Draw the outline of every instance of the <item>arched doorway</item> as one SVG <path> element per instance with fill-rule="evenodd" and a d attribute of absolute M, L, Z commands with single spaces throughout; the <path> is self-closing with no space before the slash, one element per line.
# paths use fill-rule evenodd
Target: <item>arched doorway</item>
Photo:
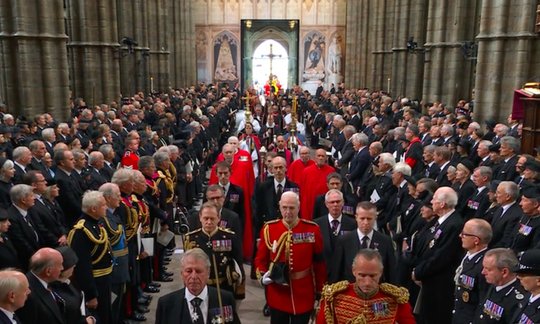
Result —
<path fill-rule="evenodd" d="M 259 45 L 255 50 L 252 57 L 253 75 L 253 84 L 258 84 L 262 86 L 269 80 L 270 72 L 274 75 L 276 75 L 283 89 L 288 89 L 288 61 L 289 59 L 287 51 L 281 44 L 274 40 L 266 40 Z"/>

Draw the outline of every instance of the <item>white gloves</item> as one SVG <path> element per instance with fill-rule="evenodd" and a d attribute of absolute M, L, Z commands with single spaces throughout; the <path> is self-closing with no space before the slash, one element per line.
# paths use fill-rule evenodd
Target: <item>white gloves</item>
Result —
<path fill-rule="evenodd" d="M 270 277 L 270 271 L 267 271 L 263 276 L 261 280 L 262 285 L 264 285 L 265 286 L 270 284 L 274 282 L 273 281 Z"/>

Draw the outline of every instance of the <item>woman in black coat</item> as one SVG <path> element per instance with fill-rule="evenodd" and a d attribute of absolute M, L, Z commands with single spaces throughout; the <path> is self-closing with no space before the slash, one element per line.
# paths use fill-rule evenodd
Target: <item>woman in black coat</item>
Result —
<path fill-rule="evenodd" d="M 58 280 L 50 284 L 52 290 L 57 300 L 60 299 L 63 304 L 65 323 L 82 324 L 96 324 L 96 319 L 91 316 L 84 316 L 81 312 L 81 306 L 84 301 L 81 291 L 74 287 L 70 282 L 69 278 L 72 276 L 74 268 L 78 261 L 78 258 L 75 252 L 68 246 L 63 246 L 56 249 L 62 254 L 63 260 L 63 269 Z"/>
<path fill-rule="evenodd" d="M 8 213 L 4 209 L 0 209 L 0 269 L 5 268 L 13 268 L 22 269 L 22 265 L 20 264 L 17 252 L 12 243 L 8 238 L 6 234 L 10 227 L 10 223 Z"/>
<path fill-rule="evenodd" d="M 13 161 L 0 157 L 0 208 L 6 209 L 10 207 L 11 203 L 11 199 L 9 193 L 10 190 L 13 185 L 12 180 L 14 176 L 15 172 L 14 165 Z"/>

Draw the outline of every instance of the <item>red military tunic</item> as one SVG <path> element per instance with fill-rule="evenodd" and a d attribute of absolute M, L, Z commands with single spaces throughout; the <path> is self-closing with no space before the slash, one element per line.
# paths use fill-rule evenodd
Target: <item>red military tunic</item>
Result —
<path fill-rule="evenodd" d="M 321 324 L 367 323 L 374 324 L 414 324 L 415 321 L 410 304 L 408 302 L 409 295 L 408 291 L 404 288 L 385 283 L 380 285 L 379 291 L 369 298 L 363 297 L 355 291 L 355 284 L 347 281 L 342 281 L 334 284 L 325 286 L 323 290 L 321 302 L 316 323 Z"/>
<path fill-rule="evenodd" d="M 122 156 L 121 163 L 122 167 L 131 169 L 138 170 L 138 168 L 139 156 L 135 153 L 128 150 L 125 151 L 123 158 Z"/>
<path fill-rule="evenodd" d="M 243 255 L 245 260 L 250 260 L 252 256 L 253 242 L 252 216 L 251 197 L 253 197 L 255 184 L 255 176 L 253 170 L 253 163 L 250 154 L 244 150 L 239 150 L 235 153 L 231 169 L 230 183 L 241 187 L 246 198 L 244 201 L 244 218 L 243 241 Z M 216 163 L 225 160 L 221 152 L 212 168 L 209 181 L 209 184 L 218 184 L 218 179 L 216 171 Z"/>
<path fill-rule="evenodd" d="M 300 187 L 300 199 L 301 203 L 300 208 L 300 214 L 303 219 L 311 220 L 313 217 L 313 211 L 316 199 L 317 196 L 325 194 L 328 190 L 328 187 L 326 181 L 326 177 L 331 173 L 335 172 L 334 168 L 328 165 L 324 165 L 320 168 L 316 163 L 311 166 L 305 168 L 302 174 L 302 179 L 300 183 L 298 183 Z"/>
<path fill-rule="evenodd" d="M 322 255 L 323 249 L 323 242 L 319 226 L 310 221 L 299 219 L 297 224 L 291 229 L 281 220 L 275 220 L 266 223 L 261 231 L 257 254 L 255 259 L 256 273 L 259 278 L 269 270 L 270 265 L 273 261 L 287 263 L 288 269 L 289 286 L 272 283 L 267 286 L 266 293 L 267 302 L 270 307 L 291 314 L 302 314 L 313 310 L 315 294 L 320 292 L 326 279 L 326 270 Z"/>

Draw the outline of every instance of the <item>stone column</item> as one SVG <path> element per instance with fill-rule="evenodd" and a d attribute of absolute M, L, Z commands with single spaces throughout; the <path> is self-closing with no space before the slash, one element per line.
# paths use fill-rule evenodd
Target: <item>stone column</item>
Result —
<path fill-rule="evenodd" d="M 69 114 L 68 99 L 69 95 L 67 53 L 66 48 L 67 38 L 64 23 L 64 13 L 63 0 L 30 0 L 26 1 L 10 0 L 0 1 L 0 72 L 1 100 L 7 103 L 10 113 L 19 114 L 32 118 L 37 113 L 49 112 L 59 119 L 66 118 Z"/>
<path fill-rule="evenodd" d="M 540 72 L 540 64 L 538 35 L 534 33 L 537 0 L 524 0 L 519 2 L 508 0 L 497 0 L 495 1 L 482 1 L 480 29 L 480 33 L 475 37 L 479 44 L 478 53 L 478 62 L 475 81 L 476 89 L 475 115 L 480 119 L 494 118 L 499 121 L 504 121 L 512 109 L 513 90 L 522 87 L 524 83 L 538 76 Z"/>
<path fill-rule="evenodd" d="M 73 97 L 83 97 L 89 106 L 108 102 L 119 99 L 120 94 L 119 83 L 119 66 L 117 58 L 120 46 L 117 39 L 116 5 L 115 1 L 105 0 L 86 1 L 68 0 L 67 5 L 67 23 L 69 35 L 68 49 L 70 61 L 71 83 Z"/>
<path fill-rule="evenodd" d="M 171 53 L 169 61 L 170 67 L 170 80 L 171 86 L 176 88 L 188 86 L 193 84 L 197 81 L 196 72 L 196 41 L 195 28 L 193 18 L 192 0 L 176 0 L 170 2 L 170 16 L 168 21 L 171 24 L 169 28 L 169 49 Z"/>

